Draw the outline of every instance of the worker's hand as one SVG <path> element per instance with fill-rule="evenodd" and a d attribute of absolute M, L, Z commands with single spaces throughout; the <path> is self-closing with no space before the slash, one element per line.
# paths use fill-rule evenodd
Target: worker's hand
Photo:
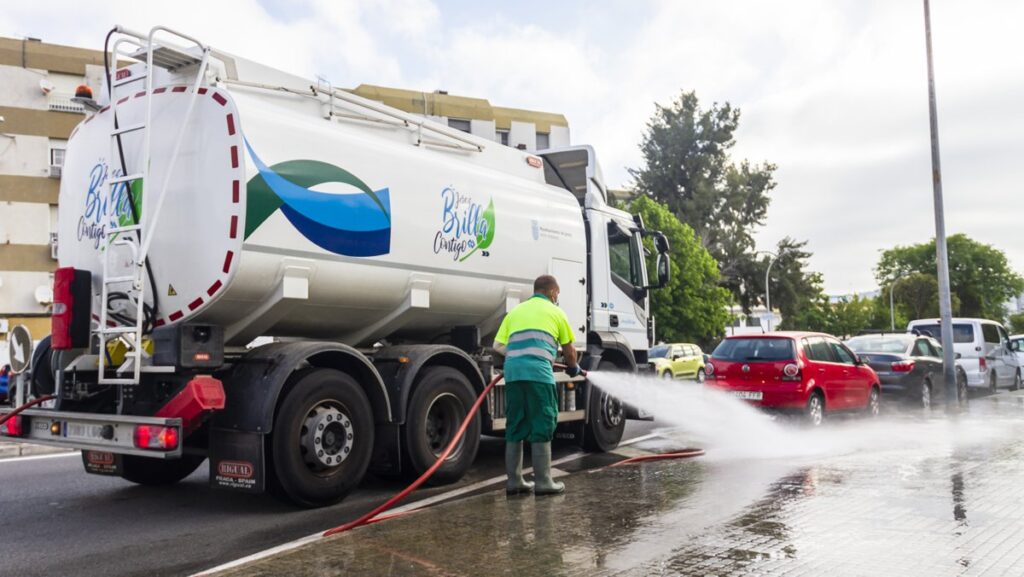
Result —
<path fill-rule="evenodd" d="M 570 377 L 576 377 L 585 373 L 578 364 L 576 364 L 571 366 L 567 367 L 566 372 Z"/>

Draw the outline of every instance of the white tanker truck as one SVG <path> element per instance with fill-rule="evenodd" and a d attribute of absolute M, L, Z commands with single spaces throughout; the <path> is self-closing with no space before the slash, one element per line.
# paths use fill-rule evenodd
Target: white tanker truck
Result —
<path fill-rule="evenodd" d="M 611 207 L 592 148 L 582 145 L 530 154 L 212 49 L 196 39 L 159 27 L 144 35 L 118 27 L 110 33 L 108 83 L 69 139 L 59 199 L 59 243 L 52 336 L 35 350 L 27 395 L 55 398 L 0 425 L 0 434 L 81 450 L 85 470 L 147 484 L 175 483 L 209 459 L 212 486 L 250 492 L 268 490 L 307 507 L 337 502 L 370 471 L 391 475 L 418 474 L 433 464 L 494 372 L 488 348 L 504 314 L 532 294 L 532 280 L 543 273 L 556 275 L 585 369 L 633 371 L 645 365 L 652 332 L 647 292 L 668 282 L 667 241 L 637 218 Z M 578 439 L 588 450 L 609 450 L 619 443 L 626 418 L 641 417 L 586 382 L 559 374 L 559 437 Z M 459 445 L 431 482 L 455 482 L 470 468 L 482 434 L 502 434 L 505 398 L 499 383 Z M 648 282 L 644 236 L 656 241 L 658 280 Z M 274 342 L 251 346 L 262 335 Z"/>

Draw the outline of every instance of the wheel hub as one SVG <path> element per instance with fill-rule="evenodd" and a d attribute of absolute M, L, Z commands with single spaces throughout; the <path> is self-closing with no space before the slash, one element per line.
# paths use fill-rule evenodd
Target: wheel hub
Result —
<path fill-rule="evenodd" d="M 309 412 L 303 424 L 300 441 L 305 462 L 314 468 L 320 470 L 341 465 L 351 452 L 354 440 L 354 428 L 350 419 L 335 406 L 327 405 L 318 405 Z"/>
<path fill-rule="evenodd" d="M 621 424 L 624 418 L 623 414 L 622 403 L 616 398 L 602 392 L 601 399 L 601 413 L 605 422 L 609 427 L 614 428 Z"/>
<path fill-rule="evenodd" d="M 454 394 L 446 393 L 434 398 L 427 410 L 425 426 L 426 439 L 430 450 L 435 456 L 439 456 L 449 444 L 456 433 L 461 422 L 465 415 L 460 401 Z M 459 459 L 465 439 L 460 440 L 449 456 L 447 460 Z"/>

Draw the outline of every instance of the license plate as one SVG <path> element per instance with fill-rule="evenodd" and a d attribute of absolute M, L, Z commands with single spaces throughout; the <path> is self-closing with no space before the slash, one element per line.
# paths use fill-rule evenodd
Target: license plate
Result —
<path fill-rule="evenodd" d="M 740 399 L 749 400 L 762 400 L 763 396 L 763 393 L 759 391 L 732 391 L 731 394 L 735 397 Z"/>
<path fill-rule="evenodd" d="M 92 439 L 102 439 L 102 425 L 93 424 L 71 423 L 66 423 L 64 433 L 65 438 Z"/>

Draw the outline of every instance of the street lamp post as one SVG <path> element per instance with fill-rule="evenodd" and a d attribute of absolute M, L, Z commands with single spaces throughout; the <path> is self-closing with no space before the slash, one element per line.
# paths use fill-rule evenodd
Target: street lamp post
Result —
<path fill-rule="evenodd" d="M 898 275 L 892 282 L 890 286 L 890 305 L 891 327 L 892 332 L 895 332 L 895 326 L 894 303 L 894 296 L 893 296 L 895 285 L 907 275 Z"/>
<path fill-rule="evenodd" d="M 770 255 L 773 257 L 767 268 L 765 278 L 766 306 L 768 317 L 768 332 L 771 332 L 772 328 L 773 312 L 772 312 L 770 296 L 770 272 L 772 267 L 782 254 L 783 250 L 776 254 L 769 251 L 758 251 L 758 252 Z"/>
<path fill-rule="evenodd" d="M 958 389 L 956 378 L 953 342 L 952 313 L 946 235 L 945 226 L 937 114 L 932 50 L 929 0 L 924 0 L 925 31 L 928 80 L 930 130 L 934 212 L 936 235 L 936 253 L 939 299 L 941 340 L 943 347 L 943 364 L 946 389 L 947 411 L 955 412 L 959 409 Z"/>

